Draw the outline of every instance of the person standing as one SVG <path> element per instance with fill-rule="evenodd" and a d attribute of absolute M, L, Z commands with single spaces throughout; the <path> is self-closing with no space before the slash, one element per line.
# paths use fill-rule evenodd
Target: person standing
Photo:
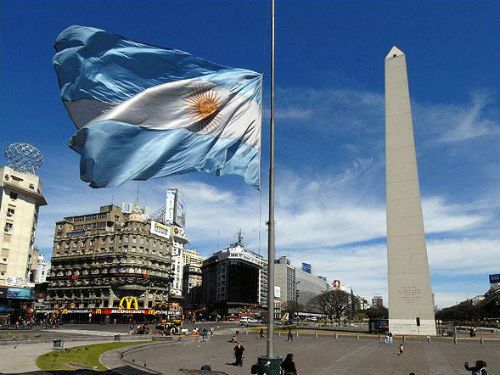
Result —
<path fill-rule="evenodd" d="M 264 336 L 264 332 L 263 328 L 261 328 L 259 334 L 260 338 L 263 338 Z"/>
<path fill-rule="evenodd" d="M 487 369 L 486 368 L 487 364 L 485 361 L 481 360 L 477 360 L 474 367 L 470 367 L 468 362 L 465 362 L 464 365 L 465 369 L 472 372 L 472 375 L 488 375 Z"/>
<path fill-rule="evenodd" d="M 293 341 L 293 336 L 292 329 L 290 326 L 288 329 L 287 341 Z"/>
<path fill-rule="evenodd" d="M 243 359 L 242 361 L 244 350 L 245 350 L 243 346 L 242 346 L 240 342 L 237 342 L 237 343 L 233 350 L 234 350 L 235 358 L 235 365 L 238 366 L 242 367 L 243 363 Z"/>
<path fill-rule="evenodd" d="M 214 330 L 215 330 L 213 326 L 211 326 L 210 329 L 210 336 L 213 337 L 214 335 Z"/>
<path fill-rule="evenodd" d="M 293 359 L 293 354 L 289 353 L 281 364 L 281 368 L 283 372 L 284 375 L 297 375 L 297 371 Z"/>
<path fill-rule="evenodd" d="M 399 351 L 398 355 L 400 356 L 403 355 L 404 349 L 404 345 L 401 343 L 399 346 Z"/>

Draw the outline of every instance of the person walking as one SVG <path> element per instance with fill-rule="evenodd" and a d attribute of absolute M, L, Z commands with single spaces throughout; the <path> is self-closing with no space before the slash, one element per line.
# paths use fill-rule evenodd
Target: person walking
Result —
<path fill-rule="evenodd" d="M 403 355 L 404 351 L 404 345 L 401 343 L 399 346 L 399 351 L 398 355 L 400 356 Z"/>
<path fill-rule="evenodd" d="M 245 350 L 243 346 L 242 346 L 240 342 L 237 342 L 237 343 L 233 350 L 234 350 L 235 360 L 235 366 L 239 366 L 242 367 L 243 363 L 243 359 L 242 361 L 244 350 Z"/>
<path fill-rule="evenodd" d="M 264 336 L 264 332 L 263 328 L 261 328 L 259 334 L 260 338 L 263 338 Z"/>
<path fill-rule="evenodd" d="M 288 328 L 287 341 L 294 341 L 293 337 L 292 328 L 290 327 Z"/>
<path fill-rule="evenodd" d="M 477 360 L 474 367 L 470 367 L 468 362 L 465 362 L 464 365 L 465 369 L 472 372 L 472 375 L 488 375 L 487 369 L 486 368 L 487 364 L 485 361 L 481 360 Z"/>
<path fill-rule="evenodd" d="M 213 337 L 214 335 L 214 330 L 215 330 L 213 326 L 211 326 L 210 329 L 210 336 Z"/>
<path fill-rule="evenodd" d="M 208 334 L 208 330 L 205 328 L 204 327 L 201 333 L 202 338 L 202 342 L 206 342 Z"/>
<path fill-rule="evenodd" d="M 297 375 L 297 372 L 295 364 L 293 360 L 293 354 L 289 353 L 281 364 L 281 368 L 283 373 L 283 375 Z"/>

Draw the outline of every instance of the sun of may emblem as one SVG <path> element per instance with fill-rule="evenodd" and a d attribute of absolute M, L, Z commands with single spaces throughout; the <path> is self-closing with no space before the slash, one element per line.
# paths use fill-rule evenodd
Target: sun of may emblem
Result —
<path fill-rule="evenodd" d="M 185 98 L 188 109 L 192 115 L 194 120 L 197 124 L 197 131 L 209 131 L 217 125 L 219 121 L 219 113 L 221 102 L 219 95 L 211 88 L 200 88 Z"/>

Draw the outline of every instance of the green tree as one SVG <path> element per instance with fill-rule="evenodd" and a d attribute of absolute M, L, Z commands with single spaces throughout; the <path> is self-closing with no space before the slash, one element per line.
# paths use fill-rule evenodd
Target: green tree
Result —
<path fill-rule="evenodd" d="M 344 313 L 349 309 L 350 303 L 350 295 L 342 290 L 332 290 L 330 291 L 326 291 L 314 297 L 309 301 L 308 306 L 313 310 L 318 311 L 326 316 L 326 318 L 333 322 L 333 319 L 341 319 Z"/>
<path fill-rule="evenodd" d="M 371 319 L 388 319 L 388 310 L 386 307 L 382 306 L 372 306 L 366 310 L 366 316 Z"/>

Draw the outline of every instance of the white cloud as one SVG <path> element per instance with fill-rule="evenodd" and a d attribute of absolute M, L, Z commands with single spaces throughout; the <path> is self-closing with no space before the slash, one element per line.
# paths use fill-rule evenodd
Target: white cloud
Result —
<path fill-rule="evenodd" d="M 436 272 L 445 274 L 449 272 L 456 275 L 477 275 L 498 272 L 500 261 L 500 238 L 493 239 L 481 238 L 471 238 L 466 237 L 458 239 L 452 239 L 432 240 L 428 242 L 428 247 L 429 261 L 432 267 Z"/>
<path fill-rule="evenodd" d="M 487 111 L 493 99 L 486 93 L 477 92 L 472 95 L 472 100 L 470 104 L 461 106 L 453 105 L 417 105 L 416 117 L 419 124 L 423 127 L 431 127 L 438 130 L 441 134 L 437 137 L 438 142 L 447 143 L 453 143 L 462 142 L 481 137 L 493 135 L 497 136 L 500 135 L 500 125 L 497 120 L 492 120 Z"/>

